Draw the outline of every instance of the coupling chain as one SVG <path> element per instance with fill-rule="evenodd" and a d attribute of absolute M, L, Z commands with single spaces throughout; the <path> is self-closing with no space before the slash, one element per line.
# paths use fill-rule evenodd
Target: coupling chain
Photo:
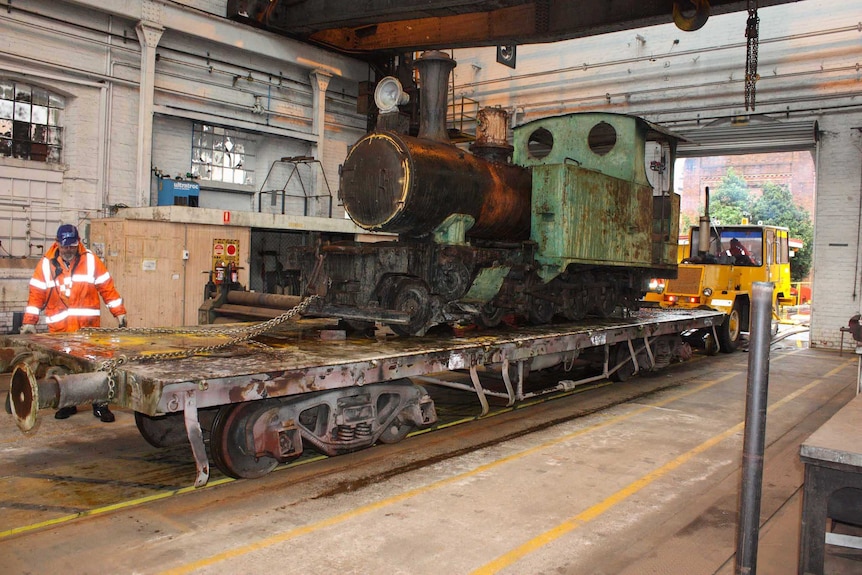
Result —
<path fill-rule="evenodd" d="M 97 371 L 103 371 L 108 374 L 109 400 L 113 399 L 116 391 L 116 371 L 123 364 L 134 361 L 149 360 L 180 359 L 229 347 L 245 342 L 257 336 L 272 330 L 296 316 L 305 312 L 311 304 L 320 299 L 320 295 L 310 295 L 296 306 L 276 317 L 261 323 L 246 327 L 225 329 L 220 328 L 191 330 L 182 328 L 87 328 L 79 331 L 86 332 L 114 332 L 156 334 L 198 334 L 239 335 L 223 343 L 198 347 L 186 350 L 140 355 L 129 357 L 123 355 L 103 361 Z"/>

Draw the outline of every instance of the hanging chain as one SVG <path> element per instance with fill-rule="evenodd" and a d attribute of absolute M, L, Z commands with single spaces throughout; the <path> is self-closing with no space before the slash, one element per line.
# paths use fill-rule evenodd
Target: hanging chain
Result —
<path fill-rule="evenodd" d="M 756 82 L 760 78 L 757 71 L 758 65 L 759 27 L 759 17 L 757 13 L 757 0 L 748 0 L 748 18 L 746 27 L 747 49 L 745 81 L 745 109 L 755 111 Z"/>
<path fill-rule="evenodd" d="M 320 299 L 319 295 L 311 295 L 293 308 L 274 318 L 255 325 L 237 328 L 208 328 L 191 330 L 184 328 L 86 328 L 79 331 L 83 333 L 92 333 L 115 332 L 142 334 L 178 334 L 231 335 L 236 336 L 226 342 L 214 345 L 198 347 L 186 350 L 140 355 L 129 357 L 123 355 L 103 361 L 97 371 L 105 371 L 108 375 L 108 397 L 109 401 L 114 398 L 116 391 L 116 371 L 122 365 L 131 361 L 150 360 L 180 359 L 229 347 L 242 343 L 271 330 L 306 311 L 311 304 Z M 269 347 L 260 343 L 259 347 Z"/>

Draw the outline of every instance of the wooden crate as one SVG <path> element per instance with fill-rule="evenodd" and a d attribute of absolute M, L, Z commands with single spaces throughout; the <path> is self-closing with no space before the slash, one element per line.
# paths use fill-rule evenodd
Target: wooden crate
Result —
<path fill-rule="evenodd" d="M 101 257 L 106 264 L 125 303 L 130 327 L 172 327 L 197 324 L 197 311 L 203 300 L 204 288 L 211 268 L 214 241 L 218 239 L 239 241 L 239 282 L 247 286 L 250 251 L 250 229 L 246 227 L 166 222 L 111 218 L 92 221 L 90 228 L 90 248 Z M 102 325 L 106 327 L 116 326 L 116 321 L 103 305 Z M 188 259 L 184 259 L 184 251 L 188 251 Z"/>

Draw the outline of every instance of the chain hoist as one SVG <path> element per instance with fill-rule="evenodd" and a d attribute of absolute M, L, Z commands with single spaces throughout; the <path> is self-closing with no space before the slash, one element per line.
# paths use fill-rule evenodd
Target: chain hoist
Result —
<path fill-rule="evenodd" d="M 122 365 L 131 361 L 150 360 L 181 359 L 204 353 L 208 353 L 245 342 L 274 329 L 292 318 L 305 312 L 311 304 L 320 299 L 319 295 L 311 295 L 293 308 L 276 317 L 261 323 L 237 328 L 200 328 L 192 330 L 185 328 L 86 328 L 79 331 L 83 333 L 102 333 L 117 332 L 139 334 L 189 334 L 222 335 L 237 336 L 223 343 L 178 351 L 157 353 L 128 357 L 123 355 L 103 361 L 97 371 L 107 372 L 108 378 L 108 401 L 112 400 L 116 393 L 116 371 Z M 261 343 L 259 347 L 269 347 Z"/>
<path fill-rule="evenodd" d="M 758 66 L 759 26 L 759 17 L 757 11 L 757 0 L 748 0 L 748 17 L 746 27 L 747 48 L 745 82 L 745 109 L 755 111 L 756 83 L 759 78 L 757 70 Z"/>

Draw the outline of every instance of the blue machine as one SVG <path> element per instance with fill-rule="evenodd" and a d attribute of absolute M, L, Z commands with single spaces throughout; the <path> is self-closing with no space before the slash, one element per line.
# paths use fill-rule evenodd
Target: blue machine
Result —
<path fill-rule="evenodd" d="M 198 182 L 183 180 L 174 180 L 166 178 L 158 178 L 158 205 L 176 205 L 198 207 L 199 203 L 200 185 Z"/>

